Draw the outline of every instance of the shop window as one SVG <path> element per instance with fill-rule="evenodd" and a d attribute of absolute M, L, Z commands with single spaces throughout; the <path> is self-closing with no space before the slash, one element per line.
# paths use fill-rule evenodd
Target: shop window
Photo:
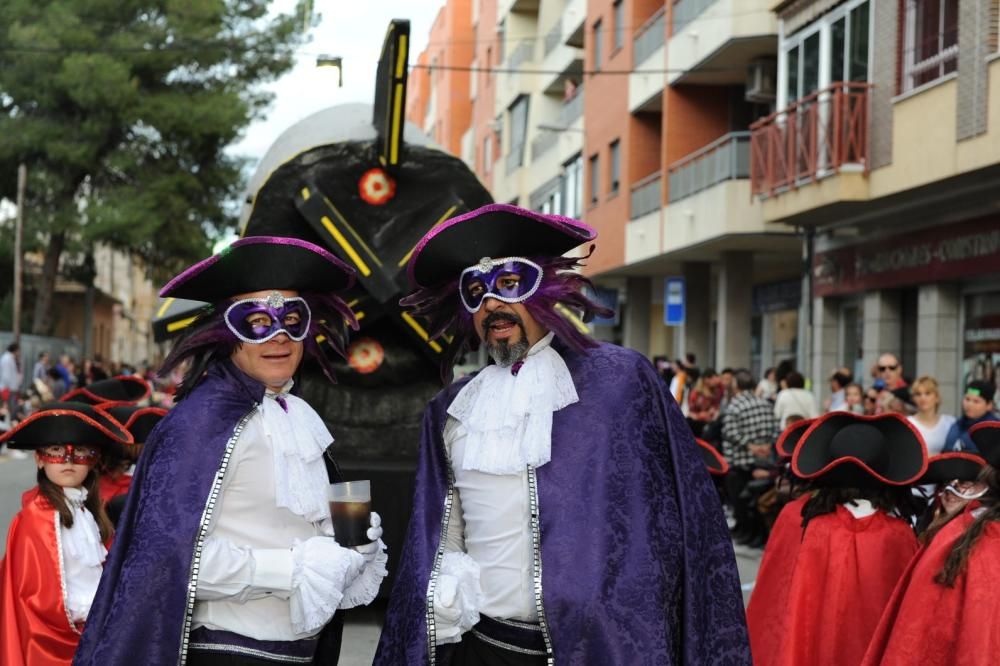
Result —
<path fill-rule="evenodd" d="M 909 90 L 933 81 L 957 70 L 958 62 L 958 12 L 959 0 L 906 0 L 904 21 L 905 31 L 904 74 L 903 78 L 904 90 Z"/>
<path fill-rule="evenodd" d="M 978 294 L 971 294 L 965 298 L 965 318 L 963 330 L 963 357 L 961 383 L 961 389 L 972 380 L 983 379 L 997 383 L 1000 378 L 1000 292 L 987 292 Z"/>

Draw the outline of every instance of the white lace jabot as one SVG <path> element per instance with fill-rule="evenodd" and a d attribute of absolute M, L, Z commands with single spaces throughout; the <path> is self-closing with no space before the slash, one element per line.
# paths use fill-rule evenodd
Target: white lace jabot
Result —
<path fill-rule="evenodd" d="M 553 413 L 579 400 L 570 372 L 559 353 L 549 346 L 555 334 L 551 332 L 530 349 L 516 376 L 509 367 L 490 365 L 481 370 L 458 394 L 448 409 L 448 414 L 458 420 L 468 436 L 462 465 L 463 469 L 493 474 L 515 474 L 523 471 L 526 465 L 540 466 L 550 461 L 551 453 L 551 434 Z"/>
<path fill-rule="evenodd" d="M 330 519 L 326 491 L 329 482 L 323 455 L 333 438 L 321 418 L 305 401 L 288 393 L 291 386 L 290 381 L 279 394 L 268 390 L 260 407 L 264 431 L 271 441 L 274 457 L 276 504 L 312 522 L 319 522 Z"/>

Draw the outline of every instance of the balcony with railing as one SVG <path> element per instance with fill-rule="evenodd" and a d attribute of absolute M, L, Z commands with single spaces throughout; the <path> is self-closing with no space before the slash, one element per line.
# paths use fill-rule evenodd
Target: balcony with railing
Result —
<path fill-rule="evenodd" d="M 678 201 L 725 181 L 748 178 L 750 174 L 750 131 L 740 131 L 727 134 L 672 164 L 668 167 L 669 195 L 669 203 Z"/>
<path fill-rule="evenodd" d="M 583 103 L 584 95 L 583 86 L 577 88 L 575 95 L 568 100 L 564 102 L 560 110 L 559 117 L 559 125 L 562 127 L 569 127 L 583 116 Z"/>
<path fill-rule="evenodd" d="M 771 197 L 846 170 L 868 172 L 869 166 L 869 97 L 871 84 L 858 82 L 837 82 L 804 98 L 751 125 L 751 175 L 752 193 L 762 197 Z"/>
<path fill-rule="evenodd" d="M 508 68 L 514 70 L 518 69 L 523 64 L 531 60 L 533 56 L 534 45 L 533 41 L 521 40 L 511 53 L 508 59 Z"/>
<path fill-rule="evenodd" d="M 667 77 L 667 84 L 731 85 L 742 84 L 745 80 L 747 67 L 753 59 L 776 54 L 778 45 L 778 28 L 776 15 L 770 10 L 775 0 L 679 0 L 673 7 L 671 36 L 667 48 L 667 60 L 671 71 Z"/>
<path fill-rule="evenodd" d="M 543 71 L 541 85 L 542 90 L 548 95 L 562 95 L 568 81 L 578 82 L 582 79 L 584 55 L 583 49 L 565 45 L 562 36 L 565 18 L 560 16 L 544 38 L 544 59 L 540 69 Z"/>
<path fill-rule="evenodd" d="M 658 171 L 639 180 L 631 186 L 630 219 L 634 220 L 659 210 L 661 206 L 661 183 L 662 173 Z"/>
<path fill-rule="evenodd" d="M 665 44 L 665 7 L 662 7 L 643 23 L 635 34 L 633 41 L 633 61 L 636 66 L 640 65 Z"/>
<path fill-rule="evenodd" d="M 630 113 L 652 111 L 662 110 L 662 94 L 666 84 L 665 63 L 665 6 L 661 8 L 642 24 L 636 33 L 633 42 L 633 65 L 634 73 L 629 76 L 628 106 Z"/>
<path fill-rule="evenodd" d="M 531 159 L 533 163 L 554 147 L 558 143 L 560 132 L 553 129 L 545 129 L 539 133 L 537 137 L 531 142 Z"/>

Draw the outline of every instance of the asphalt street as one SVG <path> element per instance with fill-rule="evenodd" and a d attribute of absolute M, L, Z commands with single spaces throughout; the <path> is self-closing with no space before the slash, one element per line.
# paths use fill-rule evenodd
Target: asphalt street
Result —
<path fill-rule="evenodd" d="M 340 662 L 340 666 L 369 666 L 372 662 L 381 628 L 381 621 L 385 603 L 377 603 L 374 607 L 350 611 L 346 619 L 343 649 Z M 19 509 L 22 493 L 35 485 L 35 468 L 32 459 L 16 459 L 4 452 L 0 457 L 0 520 L 5 532 L 10 521 Z M 743 587 L 744 603 L 748 601 L 760 562 L 761 551 L 736 546 L 736 558 Z M 2 549 L 7 548 L 5 536 Z M 399 546 L 390 543 L 388 547 Z"/>

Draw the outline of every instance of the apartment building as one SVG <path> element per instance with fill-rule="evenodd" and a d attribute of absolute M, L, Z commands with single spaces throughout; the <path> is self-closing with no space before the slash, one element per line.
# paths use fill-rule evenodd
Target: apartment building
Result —
<path fill-rule="evenodd" d="M 618 318 L 597 325 L 595 335 L 633 347 L 650 356 L 695 353 L 701 365 L 764 367 L 797 355 L 803 243 L 786 225 L 764 223 L 763 204 L 750 193 L 750 124 L 774 112 L 779 20 L 771 10 L 772 0 L 477 0 L 471 10 L 475 49 L 469 90 L 473 108 L 471 164 L 497 200 L 584 219 L 599 231 L 598 248 L 586 268 L 599 287 L 599 297 L 618 308 Z M 684 324 L 665 325 L 663 295 L 666 279 L 681 277 L 686 283 Z M 413 101 L 408 118 L 426 128 L 438 126 L 421 108 L 435 108 L 433 87 Z M 437 42 L 460 37 L 433 37 L 419 63 L 433 61 Z"/>
<path fill-rule="evenodd" d="M 779 28 L 777 112 L 752 126 L 752 188 L 767 225 L 802 228 L 806 234 L 810 263 L 801 318 L 808 323 L 801 340 L 815 378 L 838 366 L 850 366 L 864 379 L 882 351 L 899 354 L 907 376 L 932 375 L 942 384 L 943 409 L 955 414 L 965 382 L 977 377 L 995 379 L 1000 361 L 1000 150 L 1000 56 L 997 39 L 1000 2 L 974 0 L 794 0 L 775 5 Z"/>

